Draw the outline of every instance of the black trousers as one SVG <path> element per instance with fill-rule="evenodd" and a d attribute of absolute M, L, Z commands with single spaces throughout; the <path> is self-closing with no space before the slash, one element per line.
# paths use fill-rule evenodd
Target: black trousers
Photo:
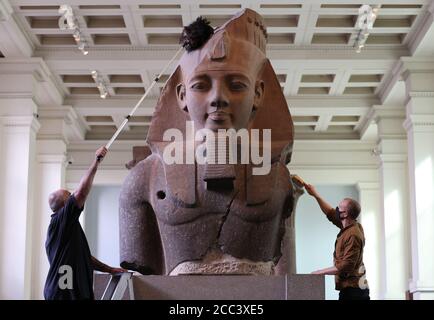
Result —
<path fill-rule="evenodd" d="M 344 288 L 346 289 L 342 289 L 339 293 L 339 300 L 370 300 L 369 291 L 369 289 L 351 288 Z"/>

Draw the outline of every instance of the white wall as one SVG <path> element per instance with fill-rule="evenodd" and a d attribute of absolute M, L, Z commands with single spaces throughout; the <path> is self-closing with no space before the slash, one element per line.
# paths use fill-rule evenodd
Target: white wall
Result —
<path fill-rule="evenodd" d="M 339 229 L 327 220 L 314 198 L 306 193 L 300 197 L 297 207 L 295 221 L 296 243 L 296 263 L 297 273 L 305 274 L 316 270 L 325 268 L 333 265 L 333 257 L 334 245 Z M 355 186 L 329 186 L 324 185 L 316 187 L 318 191 L 323 197 L 327 201 L 335 208 L 343 198 L 348 197 L 358 200 L 358 193 Z M 338 293 L 335 289 L 334 280 L 334 276 L 326 276 L 326 299 L 332 299 L 336 300 L 338 297 Z"/>
<path fill-rule="evenodd" d="M 93 186 L 87 200 L 84 215 L 84 221 L 85 231 L 92 254 L 99 260 L 111 266 L 119 266 L 119 229 L 118 206 L 118 202 L 120 190 L 120 186 Z"/>

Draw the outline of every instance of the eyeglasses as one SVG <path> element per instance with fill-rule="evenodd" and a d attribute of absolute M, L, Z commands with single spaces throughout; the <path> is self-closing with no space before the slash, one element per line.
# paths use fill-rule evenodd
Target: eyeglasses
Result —
<path fill-rule="evenodd" d="M 336 209 L 336 212 L 340 213 L 339 214 L 347 212 L 345 211 L 347 210 L 341 211 L 340 212 L 339 207 L 336 207 L 335 211 Z"/>

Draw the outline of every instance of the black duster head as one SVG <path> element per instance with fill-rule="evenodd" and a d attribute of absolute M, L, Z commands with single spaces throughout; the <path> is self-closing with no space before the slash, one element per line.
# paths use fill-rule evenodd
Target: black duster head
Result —
<path fill-rule="evenodd" d="M 185 48 L 188 53 L 199 48 L 207 42 L 214 32 L 214 29 L 210 26 L 210 22 L 206 19 L 200 16 L 193 22 L 189 25 L 184 27 L 180 39 L 180 44 Z"/>

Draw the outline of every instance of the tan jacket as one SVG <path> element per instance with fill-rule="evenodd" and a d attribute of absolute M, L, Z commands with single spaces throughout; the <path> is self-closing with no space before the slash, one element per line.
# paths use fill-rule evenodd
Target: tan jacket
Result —
<path fill-rule="evenodd" d="M 334 209 L 327 213 L 327 218 L 341 230 L 337 236 L 335 243 L 334 260 L 334 264 L 339 272 L 335 277 L 336 290 L 341 290 L 348 287 L 360 288 L 363 289 L 368 288 L 368 284 L 365 276 L 366 272 L 363 262 L 363 250 L 365 243 L 365 239 L 363 229 L 360 223 L 356 222 L 344 228 L 340 220 L 336 219 L 335 213 L 335 209 Z"/>

